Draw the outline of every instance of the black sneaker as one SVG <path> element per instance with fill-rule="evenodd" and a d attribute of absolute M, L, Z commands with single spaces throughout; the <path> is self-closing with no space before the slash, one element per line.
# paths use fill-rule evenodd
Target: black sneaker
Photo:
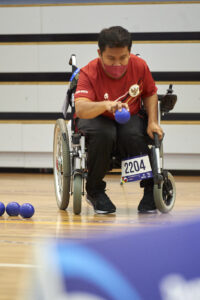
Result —
<path fill-rule="evenodd" d="M 144 193 L 143 197 L 138 206 L 138 211 L 141 213 L 156 213 L 157 211 L 156 206 L 154 200 L 153 190 L 153 186 L 150 185 L 149 187 L 148 185 L 144 187 Z"/>
<path fill-rule="evenodd" d="M 86 199 L 89 204 L 93 206 L 95 212 L 99 214 L 104 214 L 113 213 L 116 211 L 116 207 L 115 206 L 111 201 L 107 195 L 106 195 L 104 191 L 102 192 L 94 193 L 91 195 L 87 194 Z"/>

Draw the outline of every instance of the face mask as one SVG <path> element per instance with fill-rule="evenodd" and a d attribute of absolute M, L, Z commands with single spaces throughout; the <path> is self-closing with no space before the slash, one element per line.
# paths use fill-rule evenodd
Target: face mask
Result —
<path fill-rule="evenodd" d="M 127 67 L 128 65 L 112 66 L 111 66 L 104 64 L 105 71 L 114 78 L 119 78 L 124 74 L 127 69 Z"/>

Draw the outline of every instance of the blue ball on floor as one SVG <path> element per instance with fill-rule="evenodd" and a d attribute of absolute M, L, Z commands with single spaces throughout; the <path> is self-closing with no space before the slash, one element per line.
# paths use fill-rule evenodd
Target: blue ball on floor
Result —
<path fill-rule="evenodd" d="M 9 203 L 8 203 L 6 207 L 6 211 L 9 216 L 18 216 L 20 211 L 20 205 L 16 202 L 11 202 Z"/>
<path fill-rule="evenodd" d="M 31 218 L 34 214 L 35 211 L 33 206 L 29 203 L 24 203 L 26 204 L 22 204 L 20 208 L 20 215 L 24 218 Z"/>
<path fill-rule="evenodd" d="M 5 207 L 4 203 L 0 202 L 0 216 L 2 216 L 3 215 L 5 211 Z"/>
<path fill-rule="evenodd" d="M 121 111 L 117 110 L 116 109 L 115 115 L 115 119 L 118 123 L 123 124 L 124 124 L 129 121 L 130 117 L 130 112 L 126 109 L 123 107 Z"/>

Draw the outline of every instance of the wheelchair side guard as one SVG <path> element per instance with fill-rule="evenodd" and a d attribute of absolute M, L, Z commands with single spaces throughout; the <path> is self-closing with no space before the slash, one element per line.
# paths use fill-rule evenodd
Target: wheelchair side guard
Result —
<path fill-rule="evenodd" d="M 72 137 L 73 155 L 75 157 L 74 164 L 75 171 L 79 174 L 81 169 L 82 174 L 86 168 L 86 161 L 85 144 L 85 137 L 80 134 L 82 133 L 74 133 Z"/>
<path fill-rule="evenodd" d="M 73 171 L 72 175 L 75 177 L 77 174 L 82 175 L 81 162 L 80 152 L 79 151 L 81 135 L 78 133 L 74 133 L 72 137 L 72 144 L 73 152 L 72 150 L 73 167 Z"/>
<path fill-rule="evenodd" d="M 72 140 L 73 145 L 76 145 L 74 146 L 78 145 L 77 146 L 80 145 L 81 134 L 79 133 L 75 133 L 74 135 L 73 133 Z"/>

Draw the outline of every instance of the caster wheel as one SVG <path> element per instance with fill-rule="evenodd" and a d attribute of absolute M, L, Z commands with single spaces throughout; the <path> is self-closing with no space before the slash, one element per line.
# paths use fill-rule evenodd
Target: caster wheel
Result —
<path fill-rule="evenodd" d="M 161 182 L 160 187 L 156 184 L 155 186 L 154 184 L 154 198 L 155 204 L 158 210 L 163 213 L 167 213 L 172 210 L 173 207 L 175 202 L 176 196 L 176 190 L 174 178 L 170 172 L 167 172 L 167 177 L 163 180 L 165 181 Z"/>
<path fill-rule="evenodd" d="M 81 208 L 82 192 L 82 176 L 79 174 L 75 174 L 74 178 L 73 187 L 73 213 L 77 215 L 81 213 Z"/>

